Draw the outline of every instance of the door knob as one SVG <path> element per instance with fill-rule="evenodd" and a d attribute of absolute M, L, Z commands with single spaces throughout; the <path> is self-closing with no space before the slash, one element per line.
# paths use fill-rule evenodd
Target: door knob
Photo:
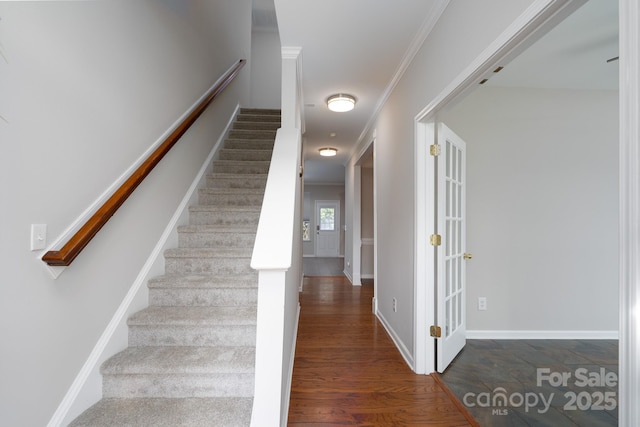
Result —
<path fill-rule="evenodd" d="M 466 259 L 472 259 L 473 255 L 470 253 L 464 253 L 463 258 Z"/>

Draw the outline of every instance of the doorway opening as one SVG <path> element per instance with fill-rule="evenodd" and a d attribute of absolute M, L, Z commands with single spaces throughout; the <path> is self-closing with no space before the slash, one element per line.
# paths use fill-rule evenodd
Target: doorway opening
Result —
<path fill-rule="evenodd" d="M 568 304 L 580 305 L 570 301 L 571 287 L 562 286 L 549 293 L 545 289 L 553 283 L 585 282 L 576 276 L 569 275 L 568 271 L 589 268 L 573 267 L 584 264 L 585 255 L 591 260 L 586 266 L 595 264 L 595 254 L 572 253 L 573 249 L 594 247 L 592 243 L 567 244 L 578 235 L 586 235 L 583 220 L 587 217 L 596 221 L 599 216 L 586 207 L 583 214 L 559 211 L 558 207 L 584 195 L 587 191 L 578 185 L 583 178 L 572 176 L 572 169 L 589 148 L 583 144 L 578 147 L 568 147 L 566 134 L 556 130 L 569 123 L 549 124 L 527 134 L 527 138 L 536 138 L 536 142 L 522 147 L 524 158 L 504 156 L 507 151 L 494 152 L 474 143 L 477 139 L 458 126 L 454 117 L 447 113 L 465 102 L 467 95 L 474 97 L 478 87 L 485 91 L 512 67 L 516 68 L 518 56 L 583 5 L 583 0 L 547 4 L 536 17 L 523 19 L 518 28 L 525 30 L 502 39 L 502 45 L 486 55 L 476 70 L 462 77 L 435 100 L 418 116 L 416 155 L 417 218 L 426 218 L 424 226 L 418 227 L 416 253 L 419 259 L 436 259 L 438 248 L 427 244 L 436 218 L 430 212 L 430 200 L 435 200 L 433 173 L 427 162 L 429 145 L 435 144 L 435 122 L 446 122 L 469 143 L 469 165 L 478 165 L 481 159 L 492 158 L 496 163 L 486 163 L 481 171 L 469 177 L 470 194 L 473 190 L 480 201 L 473 199 L 469 206 L 470 248 L 474 253 L 473 270 L 469 276 L 470 294 L 467 313 L 472 313 L 476 331 L 470 331 L 472 338 L 482 338 L 485 331 L 495 334 L 495 329 L 501 330 L 504 338 L 572 337 L 572 332 L 581 330 L 582 319 L 575 310 L 560 307 L 563 301 Z M 416 312 L 416 372 L 427 373 L 435 369 L 435 342 L 429 335 L 428 325 L 437 325 L 433 309 L 440 299 L 433 286 L 436 268 L 418 263 L 416 274 L 416 292 L 419 308 Z M 594 292 L 605 292 L 601 300 L 608 304 L 606 324 L 617 323 L 617 231 L 613 229 L 607 242 L 608 256 L 606 266 L 610 286 L 607 291 L 595 286 Z M 521 315 L 537 309 L 560 313 L 574 313 L 564 317 L 562 329 L 547 323 L 536 330 L 516 319 L 535 317 Z M 483 229 L 492 236 L 488 239 L 477 237 L 479 209 L 494 207 L 490 195 L 508 192 L 506 209 L 490 214 L 490 223 L 483 220 Z M 543 240 L 540 231 L 518 239 L 518 233 L 532 231 L 526 224 L 550 225 L 555 222 L 568 224 L 551 239 Z M 595 187 L 604 194 L 617 195 L 617 165 L 613 165 Z M 534 203 L 525 216 L 500 221 L 501 215 L 515 205 L 523 205 L 529 202 Z M 490 131 L 495 141 L 504 136 L 513 124 L 522 119 L 509 116 Z M 608 117 L 605 121 L 613 123 L 612 148 L 607 159 L 609 165 L 617 159 L 617 117 Z M 479 279 L 479 266 L 486 266 L 488 275 L 494 275 L 492 287 L 484 287 Z M 606 211 L 607 222 L 615 227 L 618 202 L 603 204 L 614 208 Z M 555 138 L 565 145 L 535 152 L 545 142 Z M 478 108 L 490 109 L 490 98 L 476 105 L 474 120 L 481 120 Z M 476 301 L 485 300 L 490 289 L 498 292 L 488 297 L 488 310 L 479 310 Z M 553 296 L 557 307 L 549 309 L 549 303 L 536 302 L 542 295 Z M 547 178 L 551 180 L 542 192 L 530 193 L 531 189 Z M 500 306 L 501 319 L 492 319 L 492 304 Z M 502 148 L 514 149 L 521 139 L 510 134 L 511 145 Z M 490 185 L 483 180 L 494 173 L 501 176 Z M 536 274 L 541 272 L 553 274 L 546 282 Z M 507 322 L 511 328 L 490 326 L 500 321 Z M 610 331 L 599 331 L 607 337 L 618 332 L 614 326 Z M 593 167 L 590 174 L 601 176 L 602 168 Z M 503 261 L 487 262 L 495 256 L 502 256 Z M 566 249 L 562 258 L 556 255 L 562 247 Z M 516 175 L 518 185 L 510 187 Z M 546 255 L 539 251 L 540 246 L 546 248 Z M 479 126 L 491 127 L 490 123 L 479 123 Z M 530 278 L 538 279 L 533 287 Z M 588 126 L 599 121 L 592 118 Z M 543 207 L 556 206 L 546 212 Z M 553 322 L 552 315 L 543 320 Z M 576 186 L 567 188 L 575 179 Z M 486 85 L 476 86 L 483 79 Z M 506 69 L 497 74 L 498 67 Z M 517 303 L 524 299 L 528 304 Z M 608 58 L 601 58 L 605 65 Z"/>

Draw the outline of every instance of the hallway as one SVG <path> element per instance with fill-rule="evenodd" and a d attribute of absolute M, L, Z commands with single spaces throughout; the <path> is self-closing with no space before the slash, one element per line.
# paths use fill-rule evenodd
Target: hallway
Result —
<path fill-rule="evenodd" d="M 303 291 L 300 296 L 301 308 L 293 376 L 288 426 L 321 426 L 347 425 L 370 426 L 462 426 L 477 425 L 472 419 L 468 419 L 455 402 L 432 376 L 415 375 L 405 362 L 381 324 L 372 313 L 373 286 L 353 287 L 345 277 L 305 277 Z"/>

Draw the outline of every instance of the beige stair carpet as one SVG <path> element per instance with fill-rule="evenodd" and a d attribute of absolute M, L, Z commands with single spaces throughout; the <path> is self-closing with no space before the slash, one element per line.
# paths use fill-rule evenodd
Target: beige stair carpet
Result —
<path fill-rule="evenodd" d="M 149 280 L 149 307 L 128 318 L 129 347 L 106 361 L 101 367 L 103 378 L 103 399 L 79 416 L 70 426 L 246 426 L 250 424 L 254 383 L 257 289 L 257 273 L 249 267 L 276 131 L 280 126 L 280 110 L 242 109 L 214 163 L 205 188 L 200 190 L 198 205 L 189 207 L 189 224 L 178 228 L 179 246 L 165 251 L 165 275 Z"/>

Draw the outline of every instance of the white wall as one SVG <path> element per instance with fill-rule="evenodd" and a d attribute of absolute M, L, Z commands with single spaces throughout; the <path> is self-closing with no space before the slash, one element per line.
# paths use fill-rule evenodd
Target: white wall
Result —
<path fill-rule="evenodd" d="M 282 59 L 280 39 L 277 31 L 255 30 L 252 32 L 251 69 L 251 106 L 255 108 L 280 108 L 281 104 L 281 77 Z"/>
<path fill-rule="evenodd" d="M 467 250 L 475 256 L 467 263 L 468 307 L 468 330 L 488 331 L 618 331 L 618 91 L 588 91 L 503 88 L 481 87 L 440 118 L 467 142 Z M 488 297 L 488 311 L 477 311 L 476 302 L 478 296 Z"/>
<path fill-rule="evenodd" d="M 414 209 L 414 118 L 433 99 L 531 4 L 532 0 L 492 0 L 483 2 L 451 1 L 447 8 L 385 104 L 375 125 L 376 133 L 376 162 L 375 166 L 376 182 L 378 264 L 377 287 L 378 314 L 392 334 L 408 362 L 412 363 L 414 351 L 414 251 L 415 220 Z M 392 310 L 392 298 L 397 298 L 397 313 Z M 373 137 L 369 135 L 362 141 L 370 141 Z M 353 166 L 357 159 L 352 159 L 349 168 Z"/>
<path fill-rule="evenodd" d="M 3 285 L 0 289 L 0 336 L 2 340 L 0 371 L 0 425 L 46 425 L 125 295 L 237 104 L 248 102 L 249 73 L 248 68 L 162 162 L 75 261 L 56 281 L 50 276 L 39 259 L 43 252 L 29 252 L 29 228 L 32 223 L 48 223 L 48 239 L 53 241 L 146 151 L 189 106 L 227 69 L 241 57 L 250 58 L 251 1 L 246 0 L 230 2 L 145 1 L 76 2 L 0 2 L 0 43 L 7 62 L 2 66 L 0 108 L 0 158 L 2 179 L 1 242 Z"/>

